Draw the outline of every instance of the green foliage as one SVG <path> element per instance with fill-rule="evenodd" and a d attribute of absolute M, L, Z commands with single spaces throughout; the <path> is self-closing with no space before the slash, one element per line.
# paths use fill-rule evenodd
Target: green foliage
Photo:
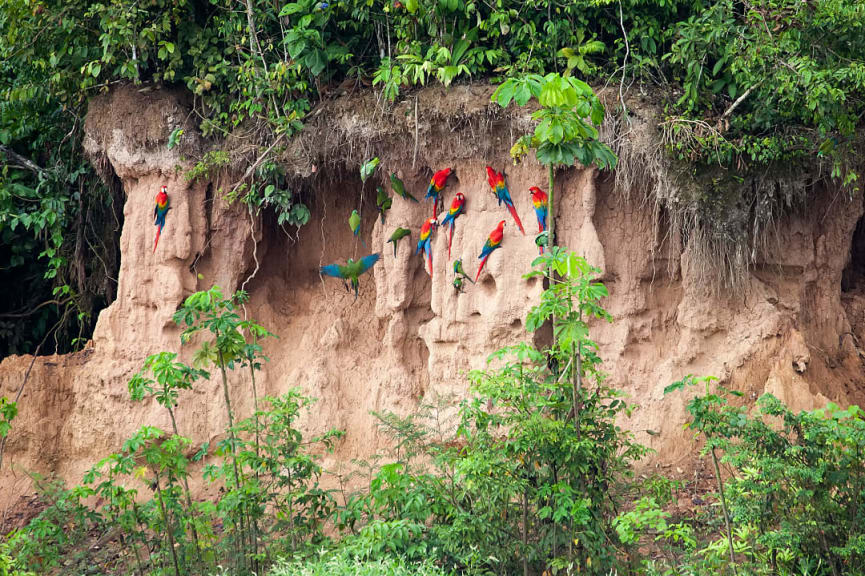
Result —
<path fill-rule="evenodd" d="M 330 450 L 342 435 L 335 430 L 318 437 L 304 438 L 296 424 L 312 402 L 294 389 L 281 396 L 264 398 L 260 409 L 255 388 L 255 374 L 266 360 L 260 342 L 272 335 L 252 320 L 241 320 L 235 308 L 246 300 L 242 292 L 225 299 L 218 287 L 191 295 L 175 317 L 184 326 L 183 341 L 196 337 L 201 344 L 195 359 L 221 371 L 229 424 L 213 449 L 207 444 L 196 448 L 179 433 L 175 417 L 183 398 L 208 372 L 179 362 L 175 353 L 163 352 L 147 357 L 142 370 L 128 382 L 133 401 L 154 400 L 170 414 L 173 434 L 146 424 L 122 444 L 121 450 L 102 459 L 85 474 L 82 484 L 68 491 L 55 483 L 38 482 L 48 507 L 25 527 L 2 541 L 15 567 L 43 573 L 63 565 L 81 571 L 92 562 L 93 547 L 85 543 L 88 535 L 99 534 L 122 538 L 126 573 L 171 575 L 208 573 L 229 565 L 235 574 L 261 573 L 276 555 L 299 555 L 328 542 L 324 529 L 336 505 L 331 493 L 318 485 L 322 472 L 318 455 Z M 252 378 L 254 413 L 235 422 L 228 392 L 228 374 L 245 367 Z M 202 479 L 216 488 L 220 496 L 212 501 L 192 501 L 189 485 L 192 467 L 201 466 Z"/>
<path fill-rule="evenodd" d="M 730 404 L 730 399 L 740 395 L 718 386 L 712 389 L 712 379 L 688 377 L 668 387 L 670 392 L 695 384 L 705 383 L 704 393 L 695 396 L 688 402 L 689 426 L 705 437 L 704 453 L 721 452 L 720 461 L 734 471 L 723 483 L 722 501 L 726 501 L 732 526 L 731 539 L 737 566 L 755 574 L 812 574 L 819 575 L 860 573 L 865 567 L 865 527 L 865 515 L 860 504 L 865 500 L 865 486 L 862 481 L 865 470 L 861 456 L 865 447 L 865 420 L 861 409 L 855 406 L 843 410 L 831 403 L 822 409 L 794 413 L 772 395 L 765 395 L 756 402 L 759 410 L 752 414 L 747 408 Z M 689 562 L 695 570 L 718 573 L 730 570 L 727 539 L 704 543 L 691 557 Z"/>
<path fill-rule="evenodd" d="M 576 160 L 586 167 L 595 164 L 600 168 L 613 169 L 616 164 L 616 158 L 612 151 L 598 140 L 598 127 L 604 119 L 604 107 L 589 85 L 573 76 L 564 77 L 552 73 L 545 76 L 535 74 L 517 78 L 511 78 L 498 86 L 491 99 L 506 108 L 512 101 L 521 106 L 526 106 L 533 97 L 541 107 L 531 115 L 538 123 L 532 135 L 527 135 L 518 140 L 511 152 L 516 162 L 530 149 L 534 149 L 539 163 L 550 166 L 573 165 Z"/>
<path fill-rule="evenodd" d="M 444 576 L 448 574 L 429 560 L 413 563 L 395 557 L 385 556 L 379 558 L 367 559 L 343 553 L 323 553 L 319 557 L 302 559 L 290 562 L 285 562 L 275 566 L 269 574 L 273 576 Z"/>
<path fill-rule="evenodd" d="M 731 0 L 711 2 L 679 24 L 676 40 L 666 56 L 681 80 L 683 91 L 675 105 L 690 119 L 711 116 L 742 98 L 741 105 L 726 118 L 725 133 L 706 131 L 691 148 L 677 144 L 679 153 L 691 153 L 709 163 L 720 161 L 729 166 L 741 161 L 758 165 L 780 160 L 825 156 L 831 160 L 833 178 L 852 185 L 857 176 L 850 166 L 857 126 L 861 126 L 865 88 L 865 38 L 863 31 L 865 8 L 862 3 L 841 1 L 811 4 L 788 0 L 758 0 L 743 6 Z"/>
<path fill-rule="evenodd" d="M 16 402 L 10 401 L 5 397 L 0 397 L 0 439 L 6 439 L 11 428 L 11 422 L 17 415 L 17 406 Z"/>
<path fill-rule="evenodd" d="M 593 279 L 596 271 L 575 255 L 556 249 L 552 262 L 562 268 L 563 277 L 543 295 L 541 304 L 531 311 L 526 326 L 533 331 L 556 314 L 560 316 L 560 336 L 553 347 L 542 350 L 523 344 L 504 349 L 490 357 L 490 369 L 471 373 L 473 396 L 460 404 L 455 433 L 435 408 L 409 419 L 383 415 L 383 426 L 393 436 L 397 459 L 371 473 L 367 492 L 349 497 L 344 510 L 338 512 L 338 526 L 351 532 L 344 544 L 349 550 L 377 557 L 394 553 L 410 560 L 436 558 L 452 569 L 469 573 L 517 573 L 524 565 L 534 574 L 548 569 L 607 575 L 617 564 L 612 523 L 616 496 L 632 462 L 647 452 L 615 423 L 631 410 L 620 394 L 606 387 L 584 319 L 608 317 L 598 303 L 607 291 Z M 570 385 L 578 369 L 586 385 L 576 390 Z M 543 257 L 535 263 L 543 269 L 550 263 Z M 583 362 L 577 361 L 577 349 L 583 354 Z"/>

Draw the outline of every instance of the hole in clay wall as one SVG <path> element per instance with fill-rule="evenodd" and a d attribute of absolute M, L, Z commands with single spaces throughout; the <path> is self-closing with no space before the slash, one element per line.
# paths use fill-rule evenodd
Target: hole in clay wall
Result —
<path fill-rule="evenodd" d="M 841 288 L 843 292 L 856 292 L 865 293 L 865 218 L 861 218 L 858 223 L 853 235 L 851 244 L 849 261 L 842 275 Z"/>
<path fill-rule="evenodd" d="M 497 288 L 496 282 L 494 277 L 492 274 L 484 273 L 479 281 L 480 288 L 483 292 L 485 297 L 491 297 L 495 295 Z"/>

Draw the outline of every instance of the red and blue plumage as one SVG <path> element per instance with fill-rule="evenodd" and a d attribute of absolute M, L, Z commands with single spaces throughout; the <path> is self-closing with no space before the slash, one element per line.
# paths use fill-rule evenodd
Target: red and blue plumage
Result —
<path fill-rule="evenodd" d="M 505 182 L 504 175 L 502 172 L 496 172 L 488 165 L 486 169 L 488 177 L 488 182 L 497 198 L 499 205 L 504 202 L 520 231 L 525 234 L 524 230 Z"/>
<path fill-rule="evenodd" d="M 436 172 L 431 179 L 425 198 L 432 198 L 434 202 L 433 218 L 437 218 L 437 211 L 439 204 L 443 204 L 443 199 L 441 196 L 441 192 L 444 188 L 450 175 L 454 172 L 452 168 L 446 168 Z"/>
<path fill-rule="evenodd" d="M 421 228 L 418 242 L 416 250 L 416 254 L 420 253 L 422 250 L 427 260 L 430 277 L 433 276 L 431 243 L 432 237 L 432 232 L 438 225 L 436 218 L 429 218 L 424 223 Z"/>
<path fill-rule="evenodd" d="M 548 206 L 548 197 L 546 193 L 534 185 L 530 190 L 532 202 L 534 207 L 538 222 L 539 230 L 539 234 L 547 230 Z M 542 255 L 544 252 L 544 247 L 540 245 L 539 250 Z"/>
<path fill-rule="evenodd" d="M 500 247 L 503 239 L 503 229 L 505 222 L 503 219 L 490 234 L 482 249 L 479 259 L 481 260 L 475 280 L 476 283 L 482 271 L 487 260 L 493 251 Z"/>
<path fill-rule="evenodd" d="M 158 226 L 153 249 L 153 253 L 156 250 L 161 233 L 162 230 L 165 225 L 166 215 L 170 208 L 169 203 L 169 199 L 167 193 L 167 187 L 163 185 L 160 190 L 155 199 L 155 205 L 153 214 L 154 220 L 154 225 Z"/>
<path fill-rule="evenodd" d="M 464 213 L 465 203 L 465 196 L 461 193 L 457 193 L 452 202 L 451 207 L 441 223 L 442 226 L 450 225 L 449 226 L 448 257 L 450 258 L 452 241 L 456 218 L 460 215 Z"/>

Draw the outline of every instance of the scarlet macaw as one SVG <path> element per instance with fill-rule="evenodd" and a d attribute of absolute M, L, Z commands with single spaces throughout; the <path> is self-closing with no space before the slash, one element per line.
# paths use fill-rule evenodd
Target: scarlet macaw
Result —
<path fill-rule="evenodd" d="M 443 199 L 441 196 L 441 191 L 445 188 L 448 178 L 455 171 L 451 168 L 446 168 L 436 172 L 433 176 L 428 187 L 425 198 L 432 198 L 434 201 L 434 205 L 433 218 L 437 218 L 437 210 L 440 203 L 443 207 Z"/>
<path fill-rule="evenodd" d="M 431 241 L 432 232 L 438 225 L 436 218 L 429 218 L 424 223 L 421 228 L 419 239 L 417 246 L 416 253 L 417 254 L 423 251 L 427 259 L 430 277 L 434 276 L 433 275 L 432 260 Z"/>
<path fill-rule="evenodd" d="M 534 207 L 538 222 L 539 230 L 539 234 L 547 230 L 548 204 L 548 198 L 547 194 L 534 185 L 530 190 L 532 202 Z M 543 245 L 539 246 L 541 255 L 545 252 Z"/>
<path fill-rule="evenodd" d="M 457 193 L 452 202 L 451 207 L 441 223 L 443 227 L 449 224 L 448 256 L 450 259 L 452 239 L 455 226 L 455 221 L 458 216 L 464 213 L 465 201 L 465 196 L 461 193 Z"/>
<path fill-rule="evenodd" d="M 153 253 L 156 250 L 161 233 L 162 230 L 165 224 L 166 215 L 170 208 L 168 195 L 167 194 L 167 187 L 163 185 L 160 190 L 155 199 L 155 205 L 153 214 L 154 220 L 154 225 L 158 226 L 153 249 Z"/>
<path fill-rule="evenodd" d="M 373 253 L 356 261 L 350 258 L 347 261 L 346 265 L 332 264 L 320 267 L 320 274 L 326 276 L 338 278 L 349 281 L 355 293 L 355 301 L 358 296 L 359 280 L 359 276 L 371 269 L 381 256 L 379 253 Z"/>
<path fill-rule="evenodd" d="M 504 175 L 502 172 L 496 172 L 488 165 L 486 169 L 488 177 L 488 182 L 497 198 L 499 206 L 504 202 L 520 231 L 525 234 L 524 230 L 505 182 Z"/>
<path fill-rule="evenodd" d="M 476 275 L 475 282 L 477 281 L 484 266 L 491 253 L 495 250 L 500 247 L 503 239 L 503 229 L 505 222 L 503 219 L 490 234 L 484 245 L 481 253 L 479 257 L 481 261 Z"/>

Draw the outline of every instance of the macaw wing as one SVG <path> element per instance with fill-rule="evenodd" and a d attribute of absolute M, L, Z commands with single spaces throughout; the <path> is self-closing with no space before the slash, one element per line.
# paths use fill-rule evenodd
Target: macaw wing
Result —
<path fill-rule="evenodd" d="M 320 269 L 320 274 L 326 276 L 345 279 L 348 278 L 348 273 L 347 266 L 343 266 L 336 264 L 329 264 L 331 265 L 321 266 Z"/>
<path fill-rule="evenodd" d="M 357 276 L 363 274 L 374 266 L 381 256 L 381 253 L 374 253 L 360 259 L 352 264 L 352 272 Z"/>

